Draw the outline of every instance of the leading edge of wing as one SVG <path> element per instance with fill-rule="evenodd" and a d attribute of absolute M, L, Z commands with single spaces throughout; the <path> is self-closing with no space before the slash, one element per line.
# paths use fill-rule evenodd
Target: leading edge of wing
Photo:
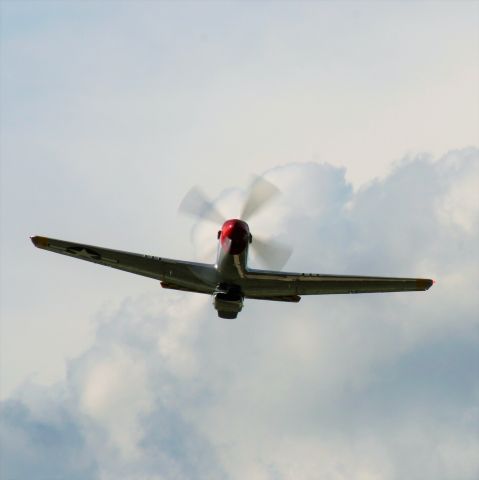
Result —
<path fill-rule="evenodd" d="M 35 247 L 79 259 L 159 280 L 163 282 L 174 284 L 185 290 L 207 293 L 213 292 L 216 284 L 216 271 L 213 265 L 187 261 L 170 259 L 95 246 L 76 242 L 72 242 L 40 236 L 31 236 L 31 240 Z"/>
<path fill-rule="evenodd" d="M 316 274 L 280 272 L 261 270 L 248 270 L 243 277 L 246 296 L 253 298 L 262 294 L 270 296 L 279 295 L 307 295 L 361 293 L 370 293 L 416 291 L 426 291 L 435 283 L 432 279 L 419 278 L 385 277 L 346 275 Z"/>

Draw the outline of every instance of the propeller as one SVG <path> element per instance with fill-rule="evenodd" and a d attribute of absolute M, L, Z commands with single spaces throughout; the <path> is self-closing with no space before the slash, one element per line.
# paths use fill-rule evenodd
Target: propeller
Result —
<path fill-rule="evenodd" d="M 257 213 L 276 196 L 280 194 L 280 190 L 274 185 L 263 178 L 258 176 L 254 178 L 249 189 L 248 196 L 244 204 L 240 217 L 241 219 L 246 221 L 248 220 Z"/>
<path fill-rule="evenodd" d="M 223 224 L 226 219 L 216 208 L 214 204 L 197 186 L 190 189 L 180 204 L 178 212 L 192 216 L 198 219 L 216 223 L 217 224 Z M 277 187 L 262 177 L 257 176 L 253 180 L 248 190 L 247 197 L 242 207 L 240 218 L 246 221 L 261 211 L 267 204 L 281 193 Z M 282 268 L 289 258 L 292 252 L 290 247 L 280 242 L 271 240 L 266 240 L 253 235 L 252 248 L 260 261 L 267 267 L 272 268 Z"/>
<path fill-rule="evenodd" d="M 185 196 L 179 206 L 179 212 L 195 217 L 201 220 L 207 220 L 216 223 L 222 224 L 226 220 L 217 210 L 214 205 L 198 187 L 192 187 Z"/>
<path fill-rule="evenodd" d="M 252 247 L 255 253 L 265 266 L 272 268 L 276 268 L 281 269 L 286 263 L 291 255 L 292 251 L 291 247 L 278 241 L 270 240 L 266 240 L 259 238 L 255 235 L 253 238 Z"/>

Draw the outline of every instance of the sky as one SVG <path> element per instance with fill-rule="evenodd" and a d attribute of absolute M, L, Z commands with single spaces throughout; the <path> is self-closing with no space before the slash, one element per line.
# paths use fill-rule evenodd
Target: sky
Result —
<path fill-rule="evenodd" d="M 478 2 L 53 2 L 3 1 L 0 5 L 1 312 L 0 365 L 0 477 L 4 479 L 244 479 L 476 479 L 479 474 L 479 301 L 476 294 L 479 269 L 479 8 Z M 35 234 L 172 258 L 207 261 L 218 229 L 177 215 L 178 204 L 192 185 L 199 185 L 226 216 L 237 216 L 252 174 L 265 175 L 283 194 L 250 222 L 251 233 L 288 242 L 295 250 L 285 267 L 287 271 L 425 277 L 437 280 L 427 293 L 309 297 L 294 305 L 248 301 L 236 321 L 217 319 L 210 297 L 162 290 L 155 281 L 33 249 L 28 237 Z"/>

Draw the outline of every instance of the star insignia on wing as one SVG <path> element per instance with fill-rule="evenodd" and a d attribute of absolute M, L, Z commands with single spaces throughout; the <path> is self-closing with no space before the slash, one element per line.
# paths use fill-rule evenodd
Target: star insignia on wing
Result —
<path fill-rule="evenodd" d="M 79 246 L 74 246 L 67 248 L 67 252 L 76 256 L 88 259 L 97 260 L 101 259 L 101 255 L 97 252 L 91 249 L 85 247 Z"/>

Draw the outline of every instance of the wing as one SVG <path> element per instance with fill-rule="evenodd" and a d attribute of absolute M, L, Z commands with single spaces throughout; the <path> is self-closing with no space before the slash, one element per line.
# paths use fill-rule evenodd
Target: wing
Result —
<path fill-rule="evenodd" d="M 159 280 L 164 288 L 169 288 L 204 293 L 212 293 L 217 283 L 217 273 L 213 265 L 199 263 L 167 259 L 154 256 L 133 253 L 66 241 L 39 236 L 35 236 L 30 238 L 36 247 L 94 263 Z"/>
<path fill-rule="evenodd" d="M 429 289 L 433 283 L 431 279 L 363 276 L 312 274 L 279 272 L 259 270 L 246 270 L 242 279 L 242 288 L 247 298 L 296 302 L 300 300 L 300 295 L 345 294 L 358 293 L 421 291 Z"/>

